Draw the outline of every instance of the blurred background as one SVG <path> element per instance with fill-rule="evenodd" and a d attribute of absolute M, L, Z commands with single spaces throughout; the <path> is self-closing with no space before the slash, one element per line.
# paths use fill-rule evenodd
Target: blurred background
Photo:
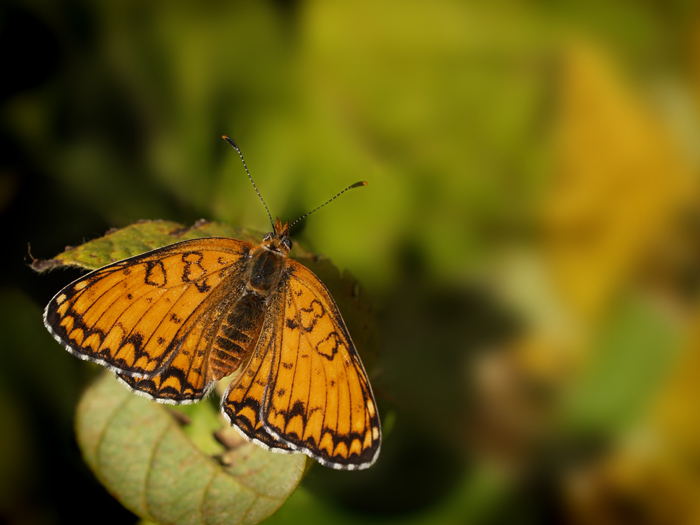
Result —
<path fill-rule="evenodd" d="M 354 275 L 374 300 L 383 347 L 369 371 L 385 427 L 382 456 L 369 471 L 350 473 L 315 467 L 269 523 L 516 523 L 684 524 L 700 522 L 700 8 L 693 0 L 456 1 L 281 0 L 172 2 L 7 0 L 0 5 L 0 218 L 3 232 L 0 286 L 0 523 L 25 524 L 137 522 L 99 485 L 82 461 L 73 435 L 73 410 L 89 376 L 86 365 L 62 350 L 42 327 L 41 310 L 57 290 L 81 274 L 74 270 L 34 273 L 27 264 L 141 219 L 169 219 L 188 226 L 201 217 L 267 232 L 267 218 L 235 154 L 219 137 L 225 133 L 236 140 L 273 215 L 292 220 L 359 179 L 369 181 L 296 227 L 295 239 Z"/>

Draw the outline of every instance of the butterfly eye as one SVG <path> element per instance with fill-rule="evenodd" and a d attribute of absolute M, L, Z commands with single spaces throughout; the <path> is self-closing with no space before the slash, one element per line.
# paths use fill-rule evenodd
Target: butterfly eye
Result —
<path fill-rule="evenodd" d="M 271 233 L 266 233 L 263 239 L 263 242 L 271 240 L 272 236 L 272 234 Z"/>
<path fill-rule="evenodd" d="M 282 244 L 289 250 L 291 250 L 292 246 L 292 242 L 291 239 L 287 238 L 285 238 L 282 240 Z"/>

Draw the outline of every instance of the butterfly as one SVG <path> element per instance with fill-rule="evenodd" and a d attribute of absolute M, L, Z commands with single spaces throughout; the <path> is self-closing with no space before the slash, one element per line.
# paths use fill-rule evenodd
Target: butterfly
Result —
<path fill-rule="evenodd" d="M 251 182 L 267 210 L 273 229 L 258 245 L 231 238 L 216 237 L 185 240 L 107 265 L 72 282 L 55 295 L 44 311 L 44 323 L 53 337 L 75 356 L 108 367 L 131 391 L 162 403 L 193 403 L 205 397 L 219 380 L 240 370 L 221 398 L 221 413 L 246 439 L 274 452 L 306 454 L 323 465 L 337 469 L 363 469 L 373 465 L 380 451 L 381 431 L 379 416 L 369 380 L 338 307 L 324 284 L 306 267 L 287 256 L 293 244 L 289 237 L 290 224 L 273 219 L 252 179 L 239 148 L 231 138 L 224 137 L 239 153 Z M 327 203 L 349 189 L 367 184 L 362 182 L 345 189 Z"/>

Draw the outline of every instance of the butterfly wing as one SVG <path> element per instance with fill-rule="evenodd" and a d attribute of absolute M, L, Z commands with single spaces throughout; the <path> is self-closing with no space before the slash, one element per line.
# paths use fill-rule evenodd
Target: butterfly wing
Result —
<path fill-rule="evenodd" d="M 293 449 L 281 442 L 266 431 L 260 416 L 269 385 L 271 368 L 274 357 L 280 345 L 283 320 L 283 295 L 275 294 L 271 298 L 258 341 L 250 358 L 230 385 L 222 398 L 221 407 L 222 412 L 228 421 L 247 439 L 269 450 L 277 452 L 293 452 Z"/>
<path fill-rule="evenodd" d="M 287 260 L 287 275 L 271 303 L 266 318 L 270 333 L 264 345 L 256 347 L 253 357 L 255 373 L 250 379 L 251 387 L 234 400 L 229 396 L 227 402 L 235 401 L 237 407 L 245 406 L 255 424 L 289 448 L 303 452 L 327 466 L 339 469 L 359 469 L 368 467 L 377 459 L 381 441 L 381 429 L 375 402 L 367 376 L 341 315 L 328 290 L 312 272 L 296 261 Z M 254 392 L 255 403 L 250 401 L 250 392 Z"/>
<path fill-rule="evenodd" d="M 212 378 L 207 375 L 207 368 L 209 352 L 223 316 L 219 315 L 217 320 L 218 308 L 201 307 L 204 311 L 191 326 L 188 333 L 184 335 L 169 364 L 153 375 L 146 377 L 137 377 L 121 373 L 117 374 L 119 380 L 136 393 L 155 400 L 168 403 L 184 403 L 198 400 L 205 396 L 214 384 Z"/>
<path fill-rule="evenodd" d="M 236 264 L 246 257 L 252 246 L 247 242 L 225 238 L 207 238 L 180 242 L 105 266 L 71 283 L 58 293 L 47 305 L 44 316 L 45 324 L 54 337 L 69 351 L 80 358 L 96 362 L 116 371 L 128 385 L 156 399 L 177 402 L 196 399 L 202 396 L 211 381 L 206 376 L 206 353 L 216 335 L 222 312 L 242 288 L 241 274 L 244 265 Z"/>

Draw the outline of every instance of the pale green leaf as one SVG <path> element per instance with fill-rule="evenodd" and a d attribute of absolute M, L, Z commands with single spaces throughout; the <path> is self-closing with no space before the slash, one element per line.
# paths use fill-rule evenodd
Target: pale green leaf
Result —
<path fill-rule="evenodd" d="M 143 519 L 160 523 L 193 524 L 235 524 L 256 523 L 272 514 L 295 489 L 303 474 L 306 458 L 302 454 L 287 455 L 271 453 L 253 444 L 242 441 L 235 449 L 227 451 L 220 444 L 220 452 L 228 457 L 225 462 L 198 449 L 182 427 L 181 418 L 174 417 L 171 408 L 132 394 L 109 373 L 104 373 L 84 394 L 78 407 L 76 425 L 78 441 L 86 461 L 97 477 L 122 504 Z M 210 429 L 200 427 L 199 433 L 207 433 Z M 205 401 L 198 411 L 207 410 Z"/>

